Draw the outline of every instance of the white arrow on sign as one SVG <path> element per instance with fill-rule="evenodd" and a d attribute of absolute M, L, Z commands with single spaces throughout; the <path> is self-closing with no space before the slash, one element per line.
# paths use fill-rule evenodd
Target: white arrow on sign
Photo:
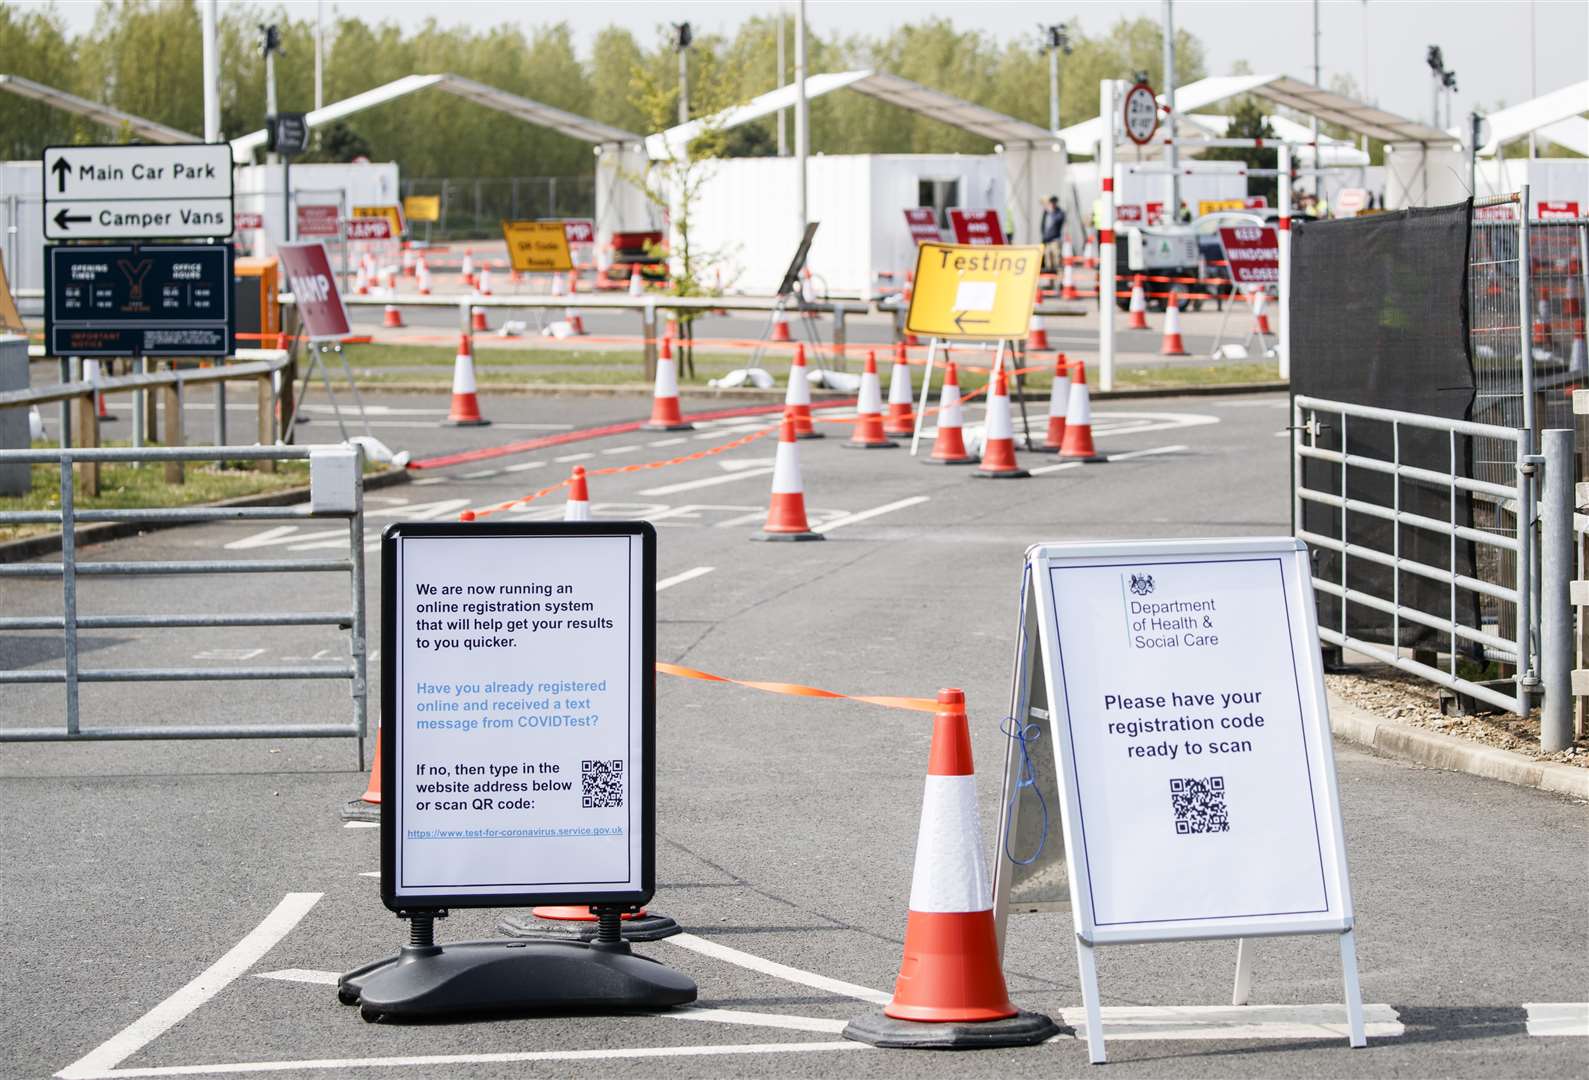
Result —
<path fill-rule="evenodd" d="M 231 198 L 233 194 L 232 158 L 229 143 L 210 144 L 61 146 L 46 148 L 43 159 L 45 204 L 68 200 L 182 199 Z"/>

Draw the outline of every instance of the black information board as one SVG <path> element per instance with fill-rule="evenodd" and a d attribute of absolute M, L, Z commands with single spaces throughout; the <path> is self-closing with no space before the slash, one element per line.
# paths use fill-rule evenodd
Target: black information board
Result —
<path fill-rule="evenodd" d="M 51 356 L 226 356 L 235 350 L 235 314 L 233 302 L 233 250 L 229 244 L 129 244 L 81 246 L 57 245 L 47 246 L 45 266 L 45 344 Z"/>

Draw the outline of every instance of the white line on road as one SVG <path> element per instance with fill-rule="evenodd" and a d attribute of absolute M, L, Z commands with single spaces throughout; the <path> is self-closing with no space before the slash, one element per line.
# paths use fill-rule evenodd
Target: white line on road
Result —
<path fill-rule="evenodd" d="M 705 575 L 712 572 L 715 568 L 708 566 L 699 566 L 664 579 L 658 582 L 655 587 L 655 591 L 660 591 Z"/>
<path fill-rule="evenodd" d="M 1184 451 L 1188 448 L 1183 445 L 1173 445 L 1107 455 L 1108 461 L 1113 462 Z M 1080 461 L 1065 461 L 1054 465 L 1044 466 L 1029 470 L 1032 475 L 1045 475 L 1064 470 L 1080 467 L 1087 463 Z"/>
<path fill-rule="evenodd" d="M 466 480 L 481 479 L 495 476 L 499 474 L 499 470 L 495 469 L 487 469 L 464 474 L 460 475 L 460 479 Z"/>
<path fill-rule="evenodd" d="M 811 527 L 813 532 L 822 534 L 881 515 L 929 501 L 929 497 L 924 495 L 911 497 L 863 511 L 858 512 Z"/>
<path fill-rule="evenodd" d="M 626 444 L 606 449 L 600 452 L 604 455 L 616 455 L 635 452 L 643 448 L 640 444 Z"/>
<path fill-rule="evenodd" d="M 378 828 L 380 824 L 376 822 L 360 821 L 348 821 L 344 823 L 344 829 L 365 829 Z"/>
<path fill-rule="evenodd" d="M 1572 1002 L 1568 1003 L 1523 1003 L 1527 1014 L 1526 1028 L 1528 1036 L 1548 1036 L 1589 1037 L 1589 1003 Z"/>
<path fill-rule="evenodd" d="M 1345 1004 L 1314 1005 L 1182 1006 L 1154 1007 L 1137 1006 L 1103 1007 L 1102 1012 L 1105 1038 L 1111 1040 L 1311 1039 L 1318 1038 L 1346 1038 L 1348 1029 Z M 1365 1033 L 1372 1038 L 1403 1036 L 1405 1029 L 1393 1007 L 1383 1004 L 1364 1004 Z M 1077 1040 L 1087 1038 L 1086 1012 L 1082 1007 L 1062 1009 L 1063 1023 L 1074 1029 Z"/>
<path fill-rule="evenodd" d="M 704 939 L 690 933 L 682 933 L 663 939 L 668 943 L 712 958 L 799 984 L 843 996 L 885 1005 L 892 999 L 890 994 L 792 967 Z"/>
<path fill-rule="evenodd" d="M 291 968 L 270 972 L 256 973 L 255 977 L 259 978 L 283 981 L 335 986 L 340 978 L 339 972 Z"/>
<path fill-rule="evenodd" d="M 638 494 L 642 496 L 660 496 L 719 485 L 750 477 L 766 476 L 774 471 L 770 466 L 728 473 L 642 490 Z"/>
<path fill-rule="evenodd" d="M 692 1021 L 768 1027 L 836 1034 L 841 1033 L 848 1024 L 847 1020 L 692 1006 L 647 1014 L 662 1018 Z"/>
<path fill-rule="evenodd" d="M 688 441 L 687 437 L 680 436 L 652 441 L 645 445 L 650 448 L 660 448 L 682 444 Z"/>
<path fill-rule="evenodd" d="M 555 463 L 566 463 L 589 459 L 595 455 L 591 452 L 583 452 L 560 456 L 553 459 Z"/>
<path fill-rule="evenodd" d="M 506 466 L 503 471 L 513 473 L 528 471 L 543 467 L 548 463 L 543 460 L 535 460 Z"/>
<path fill-rule="evenodd" d="M 323 893 L 289 893 L 266 918 L 236 945 L 197 977 L 98 1047 L 55 1075 L 63 1080 L 80 1080 L 129 1074 L 114 1067 L 153 1041 L 224 989 L 265 955 L 290 932 L 322 897 Z"/>
<path fill-rule="evenodd" d="M 850 1041 L 826 1041 L 696 1046 L 675 1046 L 554 1051 L 536 1051 L 406 1056 L 378 1058 L 353 1058 L 224 1063 L 211 1065 L 148 1067 L 99 1072 L 86 1075 L 81 1080 L 121 1080 L 125 1078 L 329 1070 L 341 1071 L 360 1068 L 435 1067 L 448 1065 L 499 1064 L 544 1061 L 579 1061 L 751 1055 L 756 1054 L 870 1050 L 868 1045 Z"/>

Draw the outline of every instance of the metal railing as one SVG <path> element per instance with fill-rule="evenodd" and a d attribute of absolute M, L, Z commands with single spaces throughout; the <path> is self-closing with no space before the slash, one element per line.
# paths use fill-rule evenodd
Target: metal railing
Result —
<path fill-rule="evenodd" d="M 1314 589 L 1339 601 L 1339 624 L 1319 627 L 1323 642 L 1348 648 L 1494 706 L 1526 716 L 1539 681 L 1536 663 L 1539 626 L 1531 580 L 1539 543 L 1532 515 L 1519 515 L 1520 526 L 1514 535 L 1472 527 L 1459 520 L 1468 501 L 1486 500 L 1498 506 L 1533 507 L 1538 458 L 1525 448 L 1526 431 L 1298 395 L 1293 402 L 1293 506 L 1295 535 L 1313 547 L 1335 552 L 1341 569 L 1338 580 L 1314 579 Z M 1466 439 L 1510 443 L 1517 466 L 1511 485 L 1465 476 Z M 1465 643 L 1480 646 L 1488 658 L 1516 666 L 1511 694 L 1458 673 Z M 1406 428 L 1445 434 L 1448 448 L 1446 470 L 1437 470 L 1404 463 L 1401 436 Z M 1444 670 L 1404 654 L 1399 646 L 1403 621 L 1447 636 L 1449 662 Z M 1459 541 L 1512 556 L 1496 562 L 1512 572 L 1496 582 L 1460 573 Z M 1401 506 L 1404 480 L 1444 488 L 1450 510 L 1445 520 L 1411 512 Z M 1449 555 L 1445 567 L 1415 560 L 1403 554 L 1403 530 L 1409 528 L 1447 538 Z M 1403 575 L 1445 584 L 1449 615 L 1422 610 L 1404 603 Z M 1391 426 L 1390 459 L 1354 452 L 1347 437 L 1350 422 Z M 1390 645 L 1364 640 L 1350 633 L 1349 611 L 1355 605 L 1391 617 Z M 1349 486 L 1351 469 L 1391 476 L 1394 495 L 1389 506 L 1353 496 Z M 1388 598 L 1354 587 L 1348 572 L 1353 559 L 1391 569 L 1392 587 Z M 1391 523 L 1392 551 L 1364 544 L 1350 532 L 1353 514 Z M 1500 618 L 1470 626 L 1459 619 L 1459 593 L 1499 602 Z M 1304 527 L 1303 506 L 1309 502 L 1338 511 L 1338 535 L 1327 535 Z M 1333 465 L 1338 492 L 1308 486 L 1303 463 L 1311 460 Z M 1336 427 L 1340 451 L 1317 445 L 1321 429 Z M 1509 635 L 1504 613 L 1512 615 Z M 1571 471 L 1570 458 L 1561 468 Z"/>
<path fill-rule="evenodd" d="M 363 768 L 368 709 L 366 652 L 364 519 L 362 485 L 363 453 L 355 448 L 351 509 L 317 510 L 314 505 L 291 507 L 202 507 L 79 510 L 75 504 L 74 465 L 119 462 L 310 460 L 318 453 L 348 453 L 348 446 L 230 447 L 0 450 L 0 464 L 56 465 L 59 470 L 60 510 L 0 512 L 0 525 L 52 524 L 61 526 L 61 561 L 0 564 L 0 578 L 59 578 L 62 584 L 62 615 L 0 616 L 0 630 L 56 630 L 64 634 L 64 664 L 59 668 L 0 670 L 0 685 L 64 684 L 66 722 L 59 728 L 0 728 L 0 742 L 229 738 L 352 737 L 358 740 L 359 766 Z M 165 725 L 84 728 L 80 723 L 79 686 L 85 683 L 341 679 L 351 683 L 352 722 L 315 724 Z M 337 517 L 347 521 L 350 551 L 346 557 L 266 560 L 78 561 L 75 532 L 78 525 L 96 522 L 162 522 L 299 521 Z M 349 662 L 310 666 L 81 668 L 78 635 L 82 630 L 332 626 L 349 631 Z M 80 615 L 78 578 L 345 572 L 349 578 L 348 606 L 339 610 Z"/>

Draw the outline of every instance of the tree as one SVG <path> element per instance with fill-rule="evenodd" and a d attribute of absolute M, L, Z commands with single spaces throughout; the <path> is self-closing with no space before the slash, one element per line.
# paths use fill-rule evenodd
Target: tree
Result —
<path fill-rule="evenodd" d="M 1244 95 L 1235 101 L 1225 137 L 1259 139 L 1274 141 L 1278 137 L 1268 122 L 1261 102 L 1252 95 Z M 1278 150 L 1265 148 L 1226 148 L 1208 148 L 1200 153 L 1204 160 L 1242 161 L 1252 168 L 1275 169 L 1278 164 Z M 1249 194 L 1266 196 L 1271 206 L 1278 205 L 1278 177 L 1248 177 Z"/>

